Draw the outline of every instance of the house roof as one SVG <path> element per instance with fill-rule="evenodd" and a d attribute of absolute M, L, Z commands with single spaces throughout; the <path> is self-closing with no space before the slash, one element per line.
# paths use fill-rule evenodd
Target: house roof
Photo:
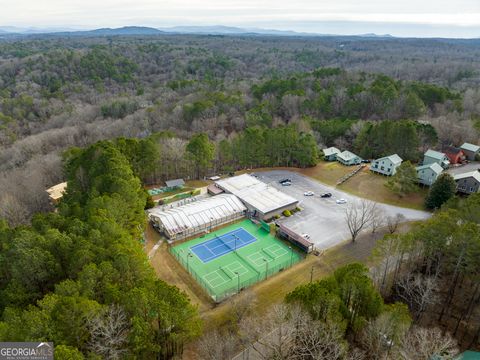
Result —
<path fill-rule="evenodd" d="M 454 175 L 454 179 L 455 181 L 466 178 L 473 177 L 476 181 L 480 183 L 480 172 L 477 170 L 475 171 L 459 174 Z"/>
<path fill-rule="evenodd" d="M 176 179 L 174 180 L 169 180 L 165 182 L 167 187 L 172 187 L 181 186 L 185 185 L 185 183 L 183 179 Z"/>
<path fill-rule="evenodd" d="M 461 149 L 464 149 L 472 152 L 476 152 L 480 151 L 480 146 L 474 144 L 468 143 L 464 143 L 461 147 Z"/>
<path fill-rule="evenodd" d="M 455 146 L 448 146 L 443 149 L 444 153 L 449 154 L 456 155 L 463 151 L 462 149 L 454 147 Z"/>
<path fill-rule="evenodd" d="M 356 158 L 360 157 L 359 156 L 347 150 L 346 150 L 342 152 L 338 154 L 337 153 L 337 158 L 339 157 L 344 160 L 347 161 Z"/>
<path fill-rule="evenodd" d="M 216 182 L 217 186 L 227 192 L 236 195 L 244 203 L 258 210 L 264 214 L 291 205 L 298 203 L 298 200 L 286 194 L 248 174 L 243 174 L 238 176 L 222 179 Z"/>
<path fill-rule="evenodd" d="M 341 151 L 335 147 L 328 147 L 330 148 L 323 149 L 324 155 L 327 156 L 328 156 L 340 153 Z"/>
<path fill-rule="evenodd" d="M 442 160 L 446 155 L 443 153 L 433 150 L 430 149 L 423 155 L 440 160 Z"/>
<path fill-rule="evenodd" d="M 63 197 L 64 192 L 65 193 L 67 186 L 67 182 L 62 182 L 62 183 L 55 185 L 45 191 L 49 194 L 49 197 L 54 200 L 57 200 Z"/>
<path fill-rule="evenodd" d="M 401 164 L 403 160 L 398 154 L 394 154 L 389 156 L 388 156 L 377 159 L 375 160 L 377 161 L 385 159 L 389 159 L 393 164 L 398 165 L 396 164 Z"/>
<path fill-rule="evenodd" d="M 431 163 L 433 164 L 424 165 L 416 167 L 416 170 L 417 172 L 425 169 L 430 169 L 438 175 L 439 174 L 443 171 L 443 168 L 437 163 Z"/>

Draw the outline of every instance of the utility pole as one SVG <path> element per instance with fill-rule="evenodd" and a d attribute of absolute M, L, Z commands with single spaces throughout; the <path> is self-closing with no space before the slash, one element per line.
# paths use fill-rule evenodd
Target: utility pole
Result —
<path fill-rule="evenodd" d="M 310 278 L 310 282 L 311 284 L 313 280 L 313 276 L 314 266 L 311 267 Z"/>

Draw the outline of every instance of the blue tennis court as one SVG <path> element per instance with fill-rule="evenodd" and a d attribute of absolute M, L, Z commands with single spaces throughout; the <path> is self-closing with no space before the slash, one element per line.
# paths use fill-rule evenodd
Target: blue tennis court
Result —
<path fill-rule="evenodd" d="M 256 241 L 256 238 L 243 228 L 240 228 L 219 236 L 215 236 L 214 238 L 191 247 L 190 250 L 197 255 L 200 260 L 205 263 L 217 258 Z"/>

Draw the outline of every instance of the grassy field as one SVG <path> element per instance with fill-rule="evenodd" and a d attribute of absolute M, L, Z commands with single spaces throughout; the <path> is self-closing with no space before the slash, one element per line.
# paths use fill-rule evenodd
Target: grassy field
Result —
<path fill-rule="evenodd" d="M 243 221 L 224 227 L 206 235 L 173 247 L 172 252 L 175 256 L 197 281 L 217 302 L 236 293 L 241 289 L 244 289 L 277 273 L 284 270 L 301 260 L 303 256 L 292 247 L 277 239 L 268 232 L 248 220 Z M 240 235 L 244 235 L 254 241 L 232 251 L 235 246 L 232 236 L 228 235 L 235 231 Z M 213 258 L 213 254 L 209 249 L 223 255 Z M 239 237 L 237 243 L 242 244 Z M 228 241 L 228 246 L 222 241 Z M 205 244 L 210 244 L 207 248 Z"/>

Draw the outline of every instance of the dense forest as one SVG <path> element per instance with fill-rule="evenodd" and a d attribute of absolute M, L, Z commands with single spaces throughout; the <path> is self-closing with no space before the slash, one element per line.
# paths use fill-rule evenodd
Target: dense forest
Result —
<path fill-rule="evenodd" d="M 184 342 L 200 333 L 200 323 L 196 310 L 185 295 L 176 288 L 156 278 L 142 249 L 141 242 L 145 219 L 144 209 L 147 196 L 127 157 L 121 152 L 122 147 L 109 142 L 101 142 L 83 150 L 73 149 L 65 159 L 66 177 L 69 183 L 68 191 L 57 213 L 36 216 L 29 227 L 9 228 L 5 222 L 0 222 L 0 310 L 2 317 L 0 324 L 0 340 L 5 341 L 53 341 L 56 347 L 55 357 L 59 359 L 107 358 L 132 357 L 145 359 L 158 358 L 170 358 L 181 351 Z"/>
<path fill-rule="evenodd" d="M 334 145 L 370 158 L 396 153 L 415 164 L 424 149 L 480 141 L 480 43 L 476 40 L 373 39 L 344 37 L 291 38 L 233 36 L 82 37 L 38 36 L 0 39 L 0 220 L 0 340 L 54 340 L 58 359 L 107 358 L 169 358 L 182 352 L 183 344 L 200 335 L 201 325 L 197 312 L 184 293 L 156 278 L 140 246 L 149 199 L 142 186 L 177 177 L 196 178 L 237 169 L 267 166 L 314 166 L 321 156 L 321 147 Z M 240 346 L 258 346 L 276 358 L 337 358 L 362 359 L 367 354 L 378 354 L 378 358 L 429 358 L 438 353 L 455 354 L 458 344 L 476 346 L 480 333 L 478 271 L 478 195 L 467 200 L 452 198 L 432 218 L 404 234 L 392 234 L 380 241 L 373 255 L 378 262 L 371 280 L 368 269 L 357 263 L 336 270 L 332 276 L 298 288 L 287 296 L 285 304 L 272 308 L 264 318 L 239 317 L 233 332 L 206 334 L 199 347 L 203 359 L 224 358 Z M 52 213 L 44 188 L 68 180 L 68 190 L 56 213 Z M 279 341 L 270 342 L 264 336 L 267 330 L 276 333 L 280 329 Z"/>
<path fill-rule="evenodd" d="M 210 171 L 262 165 L 298 165 L 292 156 L 284 163 L 282 154 L 277 154 L 276 160 L 262 150 L 256 154 L 239 154 L 243 137 L 261 144 L 276 144 L 282 127 L 295 127 L 299 141 L 311 143 L 312 136 L 318 147 L 334 145 L 356 151 L 367 158 L 399 151 L 406 159 L 417 161 L 423 148 L 479 140 L 480 90 L 479 42 L 474 40 L 377 39 L 344 37 L 290 38 L 234 36 L 159 36 L 78 37 L 44 36 L 0 39 L 0 188 L 0 215 L 12 224 L 28 223 L 35 212 L 49 210 L 45 188 L 65 179 L 62 170 L 62 152 L 72 146 L 84 147 L 99 140 L 121 137 L 146 138 L 156 133 L 170 133 L 168 137 L 159 138 L 162 168 L 151 180 L 164 180 L 172 176 L 191 177 L 198 175 L 183 156 L 191 136 L 199 132 L 206 133 L 218 150 Z M 401 138 L 412 135 L 410 143 L 400 148 L 388 140 Z M 280 129 L 264 142 L 265 128 Z"/>

